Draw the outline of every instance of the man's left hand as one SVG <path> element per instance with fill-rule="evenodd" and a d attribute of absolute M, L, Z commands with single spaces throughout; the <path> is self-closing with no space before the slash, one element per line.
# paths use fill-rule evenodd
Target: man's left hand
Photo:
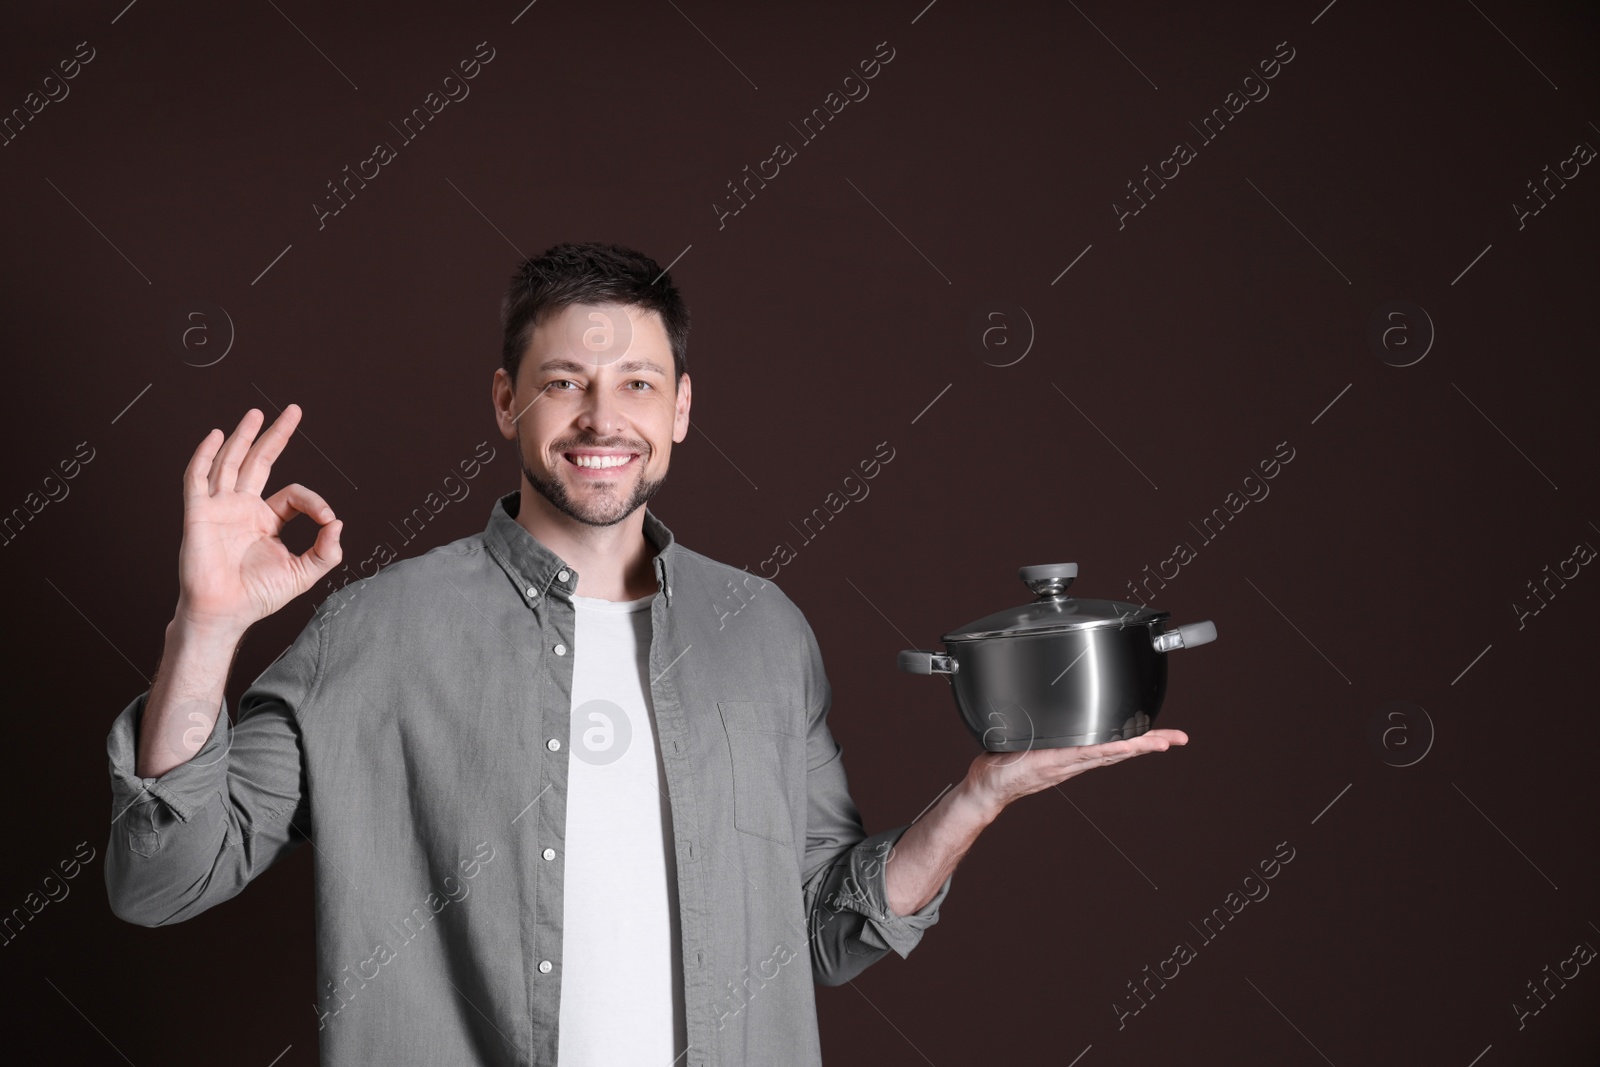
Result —
<path fill-rule="evenodd" d="M 1170 746 L 1187 744 L 1187 734 L 1177 729 L 1153 729 L 1135 738 L 1093 745 L 1028 750 L 1024 752 L 985 752 L 974 760 L 968 772 L 966 784 L 970 793 L 996 813 L 1015 800 L 1050 787 L 1093 768 L 1110 765 L 1145 753 L 1166 751 Z"/>

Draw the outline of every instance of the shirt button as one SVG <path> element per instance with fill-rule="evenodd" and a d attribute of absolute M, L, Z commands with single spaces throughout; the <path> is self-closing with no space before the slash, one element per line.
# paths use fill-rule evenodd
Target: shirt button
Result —
<path fill-rule="evenodd" d="M 548 974 L 553 968 L 552 962 L 545 960 L 539 963 L 538 968 L 541 973 Z"/>
<path fill-rule="evenodd" d="M 567 650 L 565 645 L 559 643 L 554 646 L 553 650 L 557 656 L 563 656 L 566 654 Z"/>
<path fill-rule="evenodd" d="M 559 581 L 566 582 L 570 576 L 570 572 L 564 569 L 559 571 L 557 576 Z"/>
<path fill-rule="evenodd" d="M 541 854 L 544 860 L 550 861 L 554 859 L 556 854 L 554 849 L 550 848 L 545 848 Z"/>
<path fill-rule="evenodd" d="M 529 598 L 538 598 L 539 593 L 536 587 L 529 587 L 526 592 Z"/>
<path fill-rule="evenodd" d="M 559 739 L 555 738 L 552 738 L 547 741 L 547 747 L 551 752 L 558 751 L 561 747 L 561 743 Z"/>

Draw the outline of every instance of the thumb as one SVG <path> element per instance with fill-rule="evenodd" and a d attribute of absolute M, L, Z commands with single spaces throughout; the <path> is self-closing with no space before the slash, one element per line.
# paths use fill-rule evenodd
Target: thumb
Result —
<path fill-rule="evenodd" d="M 343 524 L 342 520 L 335 520 L 322 526 L 313 544 L 299 558 L 307 581 L 305 587 L 309 588 L 340 563 L 342 559 L 342 548 L 339 539 Z"/>

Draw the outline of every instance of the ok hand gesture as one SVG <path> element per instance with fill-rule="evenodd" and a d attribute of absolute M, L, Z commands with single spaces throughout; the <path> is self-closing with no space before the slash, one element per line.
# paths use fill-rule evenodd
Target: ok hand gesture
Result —
<path fill-rule="evenodd" d="M 179 617 L 200 627 L 242 635 L 251 624 L 275 612 L 312 587 L 342 559 L 339 536 L 342 525 L 322 496 L 295 482 L 264 499 L 261 494 L 271 470 L 301 418 L 299 405 L 289 404 L 260 439 L 255 440 L 265 415 L 252 407 L 225 441 L 215 428 L 199 444 L 185 471 L 183 540 L 180 552 Z M 280 530 L 298 514 L 305 514 L 322 526 L 313 545 L 297 557 L 279 539 Z"/>

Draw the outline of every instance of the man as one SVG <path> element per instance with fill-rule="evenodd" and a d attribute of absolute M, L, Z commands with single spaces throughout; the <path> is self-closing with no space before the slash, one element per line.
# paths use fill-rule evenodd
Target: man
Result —
<path fill-rule="evenodd" d="M 324 1064 L 816 1064 L 820 1059 L 812 983 L 842 984 L 891 950 L 905 957 L 936 918 L 958 860 L 1007 803 L 1085 770 L 1188 740 L 1172 729 L 1100 746 L 977 757 L 963 780 L 909 827 L 865 834 L 827 720 L 831 697 L 816 640 L 798 608 L 773 584 L 685 549 L 646 506 L 689 428 L 688 312 L 669 276 L 647 257 L 617 246 L 561 244 L 521 266 L 504 301 L 505 349 L 491 391 L 500 434 L 517 447 L 522 487 L 495 502 L 485 531 L 391 565 L 327 598 L 293 644 L 242 694 L 236 723 L 223 714 L 226 675 L 246 628 L 315 586 L 341 559 L 341 523 L 323 497 L 298 484 L 260 495 L 302 413 L 291 404 L 257 440 L 265 416 L 252 408 L 228 437 L 212 429 L 186 468 L 179 598 L 156 681 L 115 720 L 108 741 L 114 808 L 105 876 L 115 914 L 148 927 L 183 921 L 232 896 L 304 840 L 314 844 L 320 1037 Z M 277 535 L 299 513 L 322 526 L 313 546 L 295 557 Z M 735 617 L 718 608 L 732 589 L 746 604 Z"/>

